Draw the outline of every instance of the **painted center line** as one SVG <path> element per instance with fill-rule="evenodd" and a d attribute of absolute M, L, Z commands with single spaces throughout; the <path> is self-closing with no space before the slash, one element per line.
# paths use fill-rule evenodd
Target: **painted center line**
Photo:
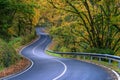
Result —
<path fill-rule="evenodd" d="M 56 80 L 60 78 L 66 73 L 67 69 L 67 68 L 66 64 L 59 60 L 55 59 L 57 62 L 61 63 L 64 67 L 64 69 L 62 73 L 58 76 L 53 79 L 54 80 Z"/>
<path fill-rule="evenodd" d="M 35 54 L 36 56 L 35 51 L 41 44 L 46 43 L 44 42 L 48 39 L 46 38 L 36 46 L 34 47 L 32 51 L 34 56 Z"/>

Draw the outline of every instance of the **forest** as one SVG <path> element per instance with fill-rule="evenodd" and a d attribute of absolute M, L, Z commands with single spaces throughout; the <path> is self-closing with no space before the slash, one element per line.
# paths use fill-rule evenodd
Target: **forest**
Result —
<path fill-rule="evenodd" d="M 14 64 L 21 59 L 20 55 L 18 55 L 16 51 L 20 46 L 24 45 L 32 40 L 36 37 L 35 30 L 36 27 L 45 27 L 47 33 L 48 32 L 49 33 L 53 40 L 52 45 L 50 49 L 55 51 L 66 52 L 84 52 L 99 53 L 103 54 L 120 55 L 120 0 L 0 0 L 0 68 L 9 66 L 12 64 Z"/>
<path fill-rule="evenodd" d="M 35 27 L 38 22 L 39 16 L 40 15 L 39 11 L 39 7 L 38 2 L 36 2 L 32 0 L 18 0 L 20 1 L 16 0 L 0 0 L 0 70 L 4 68 L 4 67 L 8 67 L 13 64 L 17 63 L 18 61 L 22 59 L 20 55 L 17 52 L 17 51 L 20 47 L 21 46 L 27 43 L 35 38 Z"/>

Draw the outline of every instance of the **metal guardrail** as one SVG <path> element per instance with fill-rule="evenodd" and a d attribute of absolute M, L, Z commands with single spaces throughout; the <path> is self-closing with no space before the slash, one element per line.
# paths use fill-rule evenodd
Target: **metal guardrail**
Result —
<path fill-rule="evenodd" d="M 86 57 L 90 57 L 91 60 L 93 60 L 93 58 L 98 58 L 99 61 L 102 61 L 102 59 L 107 59 L 109 64 L 113 63 L 111 62 L 114 61 L 118 62 L 118 66 L 120 69 L 120 57 L 118 56 L 111 55 L 107 54 L 100 54 L 94 53 L 90 53 L 76 52 L 57 52 L 48 50 L 46 51 L 50 52 L 63 55 L 65 54 L 70 55 L 79 56 L 77 55 L 82 56 L 83 56 L 84 59 L 86 59 Z"/>

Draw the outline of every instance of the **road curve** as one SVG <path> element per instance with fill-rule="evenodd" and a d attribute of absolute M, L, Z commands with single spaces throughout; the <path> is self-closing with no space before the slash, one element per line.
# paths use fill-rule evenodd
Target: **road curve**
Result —
<path fill-rule="evenodd" d="M 88 63 L 76 60 L 66 59 L 54 58 L 56 57 L 49 56 L 44 52 L 47 46 L 51 41 L 50 37 L 46 34 L 44 32 L 43 33 L 41 28 L 36 28 L 37 34 L 39 36 L 40 36 L 37 41 L 36 41 L 32 44 L 24 48 L 21 52 L 22 55 L 26 57 L 32 61 L 32 65 L 29 68 L 22 72 L 18 74 L 4 78 L 4 80 L 114 80 L 110 74 L 105 69 L 93 64 Z"/>

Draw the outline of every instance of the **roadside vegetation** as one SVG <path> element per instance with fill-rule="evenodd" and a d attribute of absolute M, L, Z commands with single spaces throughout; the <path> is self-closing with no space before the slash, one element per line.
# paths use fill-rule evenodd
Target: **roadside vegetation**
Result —
<path fill-rule="evenodd" d="M 59 17 L 58 22 L 54 23 L 57 25 L 52 25 L 54 26 L 50 28 L 50 33 L 53 37 L 55 39 L 57 46 L 53 49 L 57 51 L 68 52 L 90 52 L 95 53 L 93 52 L 99 53 L 117 55 L 119 55 L 120 47 L 120 13 L 120 4 L 119 0 L 102 0 L 98 1 L 94 0 L 77 0 L 73 1 L 69 0 L 63 0 L 65 1 L 60 0 L 56 1 L 57 0 L 48 0 L 51 5 L 56 11 L 60 11 L 61 12 L 61 16 Z"/>
<path fill-rule="evenodd" d="M 20 71 L 22 69 L 23 69 L 29 65 L 30 65 L 30 62 L 26 59 L 22 57 L 19 55 L 19 51 L 23 45 L 27 44 L 27 43 L 32 41 L 36 36 L 35 32 L 35 28 L 38 22 L 39 16 L 39 7 L 38 2 L 37 2 L 30 0 L 0 0 L 0 77 L 1 77 L 12 74 L 15 72 Z M 6 69 L 7 68 L 9 69 Z"/>
<path fill-rule="evenodd" d="M 5 67 L 7 67 L 17 62 L 18 60 L 19 62 L 20 57 L 16 52 L 13 47 L 9 45 L 4 41 L 0 39 L 0 70 L 4 68 Z"/>

